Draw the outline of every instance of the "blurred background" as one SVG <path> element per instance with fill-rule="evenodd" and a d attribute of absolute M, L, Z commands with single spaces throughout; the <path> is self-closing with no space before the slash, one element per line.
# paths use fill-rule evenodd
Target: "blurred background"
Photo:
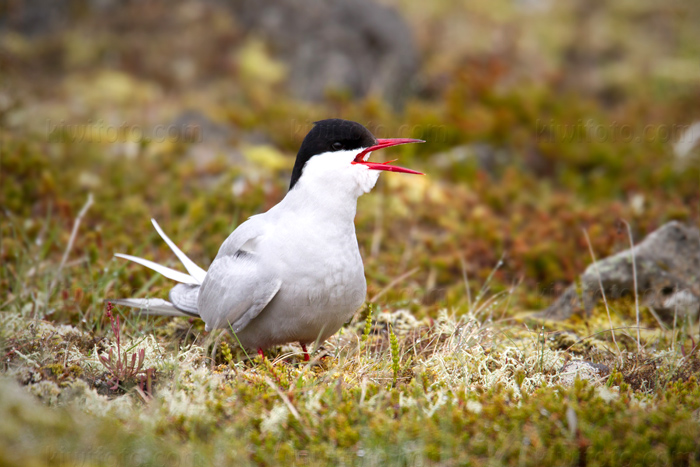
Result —
<path fill-rule="evenodd" d="M 630 247 L 620 219 L 629 221 L 638 239 L 672 218 L 698 225 L 700 205 L 700 3 L 690 0 L 573 0 L 565 3 L 546 0 L 455 1 L 361 0 L 192 1 L 188 0 L 4 0 L 0 5 L 0 195 L 2 221 L 0 290 L 17 306 L 42 306 L 60 321 L 74 322 L 98 311 L 104 296 L 129 296 L 138 291 L 164 297 L 169 284 L 140 267 L 129 267 L 111 258 L 116 251 L 176 264 L 148 220 L 154 216 L 177 244 L 206 269 L 225 237 L 243 220 L 276 204 L 285 195 L 297 147 L 315 120 L 336 117 L 359 121 L 380 137 L 418 137 L 427 144 L 403 147 L 375 158 L 401 157 L 401 164 L 426 172 L 425 178 L 385 174 L 373 193 L 359 200 L 357 230 L 369 284 L 368 295 L 394 308 L 407 307 L 418 316 L 433 316 L 440 307 L 464 308 L 479 291 L 510 292 L 504 313 L 543 309 L 591 262 L 582 228 L 587 230 L 599 258 Z M 75 219 L 90 193 L 95 196 L 66 259 L 60 295 L 40 286 L 63 258 Z"/>

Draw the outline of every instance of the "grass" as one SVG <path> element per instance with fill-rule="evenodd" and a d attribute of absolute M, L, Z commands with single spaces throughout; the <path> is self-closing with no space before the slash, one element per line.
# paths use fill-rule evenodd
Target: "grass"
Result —
<path fill-rule="evenodd" d="M 509 258 L 495 261 L 487 271 L 472 274 L 466 261 L 456 258 L 456 269 L 436 251 L 430 238 L 404 247 L 409 253 L 407 266 L 425 264 L 430 272 L 421 277 L 393 275 L 402 253 L 379 251 L 380 259 L 367 259 L 370 294 L 380 298 L 320 349 L 306 365 L 296 345 L 271 350 L 266 360 L 246 355 L 228 333 L 204 335 L 201 323 L 184 319 L 140 318 L 125 310 L 116 310 L 121 329 L 113 329 L 101 299 L 118 296 L 164 296 L 168 282 L 109 258 L 110 251 L 129 251 L 167 261 L 168 253 L 145 225 L 126 238 L 120 230 L 131 228 L 123 222 L 107 228 L 102 216 L 115 214 L 98 207 L 109 202 L 97 196 L 76 234 L 72 234 L 81 205 L 65 212 L 51 208 L 45 216 L 24 218 L 6 210 L 2 241 L 5 264 L 0 277 L 9 293 L 2 299 L 2 348 L 5 358 L 0 405 L 4 414 L 2 457 L 8 463 L 132 463 L 150 465 L 170 459 L 188 463 L 235 462 L 239 464 L 291 463 L 321 465 L 344 462 L 350 464 L 536 464 L 695 463 L 699 436 L 697 321 L 681 317 L 665 328 L 645 312 L 636 326 L 636 306 L 628 300 L 606 301 L 587 320 L 577 317 L 565 323 L 527 321 L 528 281 L 506 285 L 502 272 Z M 601 383 L 576 381 L 573 386 L 561 386 L 560 368 L 571 358 L 606 364 L 612 370 Z M 126 363 L 140 361 L 127 376 L 104 364 L 117 344 Z M 360 213 L 358 228 L 360 245 L 377 227 Z M 433 295 L 443 274 L 454 279 L 436 300 Z M 385 209 L 385 226 L 401 220 L 401 210 Z M 151 369 L 147 384 L 136 370 Z M 191 212 L 185 212 L 180 223 L 192 225 Z M 130 206 L 110 201 L 118 212 Z M 398 197 L 407 203 L 408 197 L 399 186 Z M 422 262 L 429 253 L 438 264 Z M 43 401 L 38 407 L 29 396 Z M 132 247 L 113 246 L 123 241 Z"/>
<path fill-rule="evenodd" d="M 405 350 L 398 364 L 385 328 L 374 328 L 363 350 L 359 324 L 356 334 L 347 330 L 324 345 L 327 356 L 316 356 L 311 364 L 303 364 L 298 348 L 282 348 L 267 359 L 246 360 L 224 340 L 213 360 L 205 346 L 211 344 L 211 336 L 189 346 L 151 338 L 135 343 L 145 350 L 145 364 L 155 369 L 153 396 L 145 399 L 136 387 L 126 393 L 110 389 L 109 375 L 99 363 L 100 343 L 95 344 L 89 333 L 44 322 L 30 324 L 16 315 L 3 314 L 2 328 L 12 352 L 7 373 L 27 386 L 27 391 L 47 404 L 36 406 L 15 383 L 3 378 L 2 405 L 6 414 L 4 429 L 10 435 L 2 452 L 7 459 L 19 455 L 12 442 L 28 447 L 20 457 L 25 461 L 48 462 L 57 458 L 70 463 L 84 458 L 89 463 L 101 463 L 106 458 L 119 462 L 133 458 L 137 464 L 151 465 L 160 456 L 206 463 L 217 459 L 244 463 L 293 462 L 319 464 L 334 462 L 364 463 L 383 460 L 393 466 L 419 462 L 480 463 L 494 459 L 515 464 L 522 457 L 548 463 L 578 463 L 583 456 L 598 463 L 633 462 L 651 458 L 663 463 L 693 462 L 700 428 L 692 413 L 700 408 L 700 391 L 695 377 L 680 378 L 665 353 L 654 355 L 656 375 L 667 373 L 651 386 L 632 388 L 631 371 L 643 373 L 650 362 L 633 353 L 609 377 L 608 384 L 595 387 L 578 380 L 570 387 L 559 386 L 559 370 L 571 351 L 551 349 L 544 341 L 522 332 L 503 342 L 497 325 L 488 326 L 465 316 L 457 321 L 445 310 L 431 327 L 395 328 Z M 630 449 L 637 443 L 651 443 L 652 449 Z M 568 411 L 576 412 L 576 426 L 572 428 Z M 44 448 L 29 445 L 32 439 Z"/>
<path fill-rule="evenodd" d="M 124 57 L 181 57 L 169 38 L 170 21 L 131 24 L 148 30 L 150 41 L 134 41 L 103 26 L 97 41 L 75 40 L 94 36 L 93 23 L 79 24 L 72 33 L 31 40 L 0 38 L 10 71 L 3 79 L 14 91 L 0 110 L 0 353 L 0 464 L 21 465 L 204 465 L 228 463 L 239 465 L 698 465 L 700 461 L 700 362 L 698 317 L 678 315 L 665 323 L 634 298 L 602 301 L 590 315 L 559 322 L 532 320 L 530 312 L 542 310 L 591 263 L 621 250 L 673 218 L 700 226 L 699 166 L 689 164 L 678 170 L 671 145 L 658 139 L 570 138 L 556 125 L 543 133 L 542 121 L 582 130 L 590 119 L 602 127 L 683 124 L 697 120 L 697 84 L 684 78 L 651 72 L 672 55 L 680 63 L 697 50 L 697 29 L 679 19 L 672 21 L 679 40 L 666 43 L 632 21 L 697 15 L 696 6 L 676 5 L 675 15 L 663 16 L 654 7 L 596 4 L 602 30 L 621 56 L 616 66 L 605 61 L 609 53 L 568 37 L 586 19 L 569 6 L 529 14 L 500 3 L 485 10 L 476 2 L 438 2 L 432 7 L 398 1 L 414 28 L 426 63 L 422 90 L 398 111 L 374 96 L 354 100 L 338 92 L 319 104 L 299 103 L 274 85 L 247 81 L 234 70 L 224 79 L 205 63 L 220 63 L 220 44 L 240 45 L 228 29 L 215 26 L 195 38 L 205 82 L 177 83 L 160 71 L 159 60 L 126 60 L 118 70 L 99 61 L 105 43 L 118 44 Z M 397 148 L 401 163 L 429 174 L 423 178 L 386 174 L 372 193 L 359 199 L 356 227 L 368 283 L 368 305 L 305 362 L 297 344 L 268 350 L 265 359 L 245 353 L 228 332 L 206 333 L 198 320 L 142 317 L 126 309 L 105 310 L 104 298 L 166 296 L 170 283 L 147 270 L 113 258 L 117 251 L 180 267 L 149 223 L 151 216 L 197 264 L 208 265 L 226 236 L 243 220 L 276 204 L 286 192 L 290 162 L 311 120 L 337 115 L 381 128 L 387 135 L 428 139 L 428 144 Z M 90 138 L 78 141 L 55 122 L 95 122 L 109 114 L 143 127 L 170 122 L 191 106 L 235 133 L 226 143 Z M 458 24 L 481 32 L 485 19 L 493 30 L 520 30 L 526 47 L 494 48 L 454 39 L 449 32 Z M 609 367 L 597 380 L 566 382 L 560 370 L 570 360 L 585 360 Z M 593 90 L 576 81 L 575 56 L 600 58 Z M 79 67 L 69 60 L 93 57 Z"/>

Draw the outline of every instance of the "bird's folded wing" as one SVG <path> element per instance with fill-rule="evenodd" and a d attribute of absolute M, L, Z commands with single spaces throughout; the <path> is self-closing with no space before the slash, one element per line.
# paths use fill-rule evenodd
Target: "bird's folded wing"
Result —
<path fill-rule="evenodd" d="M 199 292 L 198 311 L 206 323 L 207 330 L 222 328 L 230 329 L 234 332 L 238 332 L 260 313 L 274 297 L 280 289 L 282 282 L 260 263 L 257 255 L 253 252 L 242 252 L 235 255 L 219 256 L 211 265 Z"/>
<path fill-rule="evenodd" d="M 183 284 L 182 283 L 174 286 L 169 293 L 169 299 L 174 307 L 184 312 L 198 316 L 199 314 L 197 304 L 200 286 L 199 285 Z"/>

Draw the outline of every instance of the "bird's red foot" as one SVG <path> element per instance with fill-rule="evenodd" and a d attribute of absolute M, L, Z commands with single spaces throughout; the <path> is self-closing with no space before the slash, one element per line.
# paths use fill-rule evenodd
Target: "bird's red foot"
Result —
<path fill-rule="evenodd" d="M 300 343 L 303 351 L 303 360 L 305 361 L 309 361 L 310 359 L 309 353 L 308 353 L 306 345 L 304 343 Z"/>

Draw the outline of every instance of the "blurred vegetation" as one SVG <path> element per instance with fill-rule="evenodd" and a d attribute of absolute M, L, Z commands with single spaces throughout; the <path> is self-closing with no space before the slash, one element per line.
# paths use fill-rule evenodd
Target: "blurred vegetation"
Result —
<path fill-rule="evenodd" d="M 672 219 L 700 226 L 700 160 L 698 148 L 681 158 L 673 147 L 700 116 L 700 3 L 688 1 L 479 2 L 386 0 L 401 12 L 414 31 L 422 62 L 410 96 L 397 108 L 373 94 L 357 100 L 342 89 L 329 89 L 322 102 L 303 102 L 290 97 L 285 88 L 286 68 L 265 41 L 247 34 L 216 2 L 129 2 L 115 14 L 99 15 L 72 1 L 71 26 L 31 35 L 0 29 L 0 301 L 4 371 L 51 407 L 38 407 L 10 382 L 1 382 L 0 460 L 15 464 L 59 462 L 162 464 L 163 457 L 192 464 L 228 461 L 259 463 L 435 464 L 593 464 L 644 463 L 696 465 L 700 462 L 698 324 L 689 320 L 665 327 L 643 312 L 644 352 L 637 352 L 632 305 L 627 300 L 612 304 L 621 350 L 612 345 L 605 309 L 564 323 L 530 323 L 525 312 L 544 309 L 591 261 L 582 228 L 587 230 L 598 259 L 630 247 L 620 219 L 628 220 L 637 240 Z M 285 195 L 295 152 L 314 120 L 337 116 L 363 123 L 379 137 L 420 137 L 428 144 L 402 147 L 374 158 L 400 157 L 401 164 L 426 172 L 425 178 L 385 174 L 373 192 L 360 199 L 356 227 L 368 281 L 368 298 L 377 298 L 375 346 L 359 344 L 365 313 L 329 344 L 318 366 L 305 367 L 290 348 L 272 351 L 278 362 L 249 360 L 240 352 L 226 359 L 213 336 L 202 336 L 202 323 L 138 317 L 124 310 L 122 330 L 133 343 L 163 357 L 145 357 L 156 370 L 153 395 L 136 383 L 111 392 L 97 355 L 106 354 L 115 340 L 101 300 L 111 297 L 142 296 L 165 297 L 171 284 L 143 268 L 112 259 L 115 252 L 130 253 L 173 266 L 177 263 L 148 222 L 152 216 L 195 262 L 206 267 L 227 235 L 245 218 L 270 208 Z M 608 365 L 613 371 L 601 387 L 581 382 L 560 388 L 555 367 L 528 367 L 528 358 L 546 350 L 558 365 L 573 356 Z M 479 328 L 470 344 L 457 344 L 435 323 L 463 323 L 466 316 Z M 508 368 L 499 380 L 455 378 L 461 367 L 479 374 L 477 360 L 490 370 Z M 74 222 L 90 193 L 95 197 L 68 249 Z M 394 367 L 389 341 L 389 324 L 404 355 Z M 406 309 L 417 319 L 402 333 L 394 321 Z M 522 352 L 509 365 L 512 347 Z"/>

